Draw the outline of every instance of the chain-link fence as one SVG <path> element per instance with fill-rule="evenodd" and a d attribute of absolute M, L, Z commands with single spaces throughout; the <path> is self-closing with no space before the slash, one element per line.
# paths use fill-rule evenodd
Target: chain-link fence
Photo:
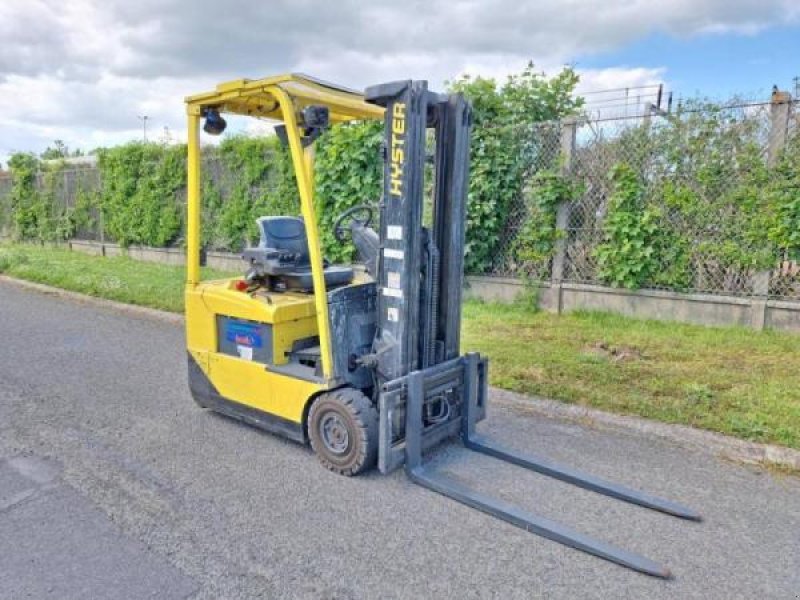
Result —
<path fill-rule="evenodd" d="M 72 236 L 75 238 L 85 240 L 104 241 L 103 215 L 98 206 L 97 198 L 101 190 L 101 177 L 98 169 L 91 167 L 66 169 L 55 175 L 55 183 L 53 191 L 57 199 L 56 204 L 64 207 L 67 213 L 81 213 L 83 218 L 75 219 L 76 226 Z M 38 186 L 41 190 L 46 187 L 43 181 L 43 174 L 38 174 Z"/>
<path fill-rule="evenodd" d="M 258 232 L 255 226 L 256 217 L 272 214 L 294 214 L 299 209 L 292 204 L 295 194 L 280 188 L 280 179 L 275 169 L 269 169 L 266 175 L 256 178 L 244 176 L 241 171 L 233 168 L 216 153 L 206 152 L 202 159 L 203 180 L 201 184 L 203 199 L 203 243 L 207 250 L 238 252 L 258 242 Z M 184 187 L 178 191 L 177 200 L 181 209 L 181 214 L 185 214 L 186 191 Z M 259 158 L 265 164 L 275 165 L 278 158 L 272 153 L 267 153 Z M 222 210 L 225 204 L 229 210 Z"/>
<path fill-rule="evenodd" d="M 102 175 L 99 167 L 87 165 L 77 166 L 54 163 L 41 165 L 32 180 L 33 191 L 27 189 L 17 192 L 26 196 L 23 208 L 13 206 L 14 180 L 10 174 L 0 174 L 0 236 L 42 240 L 59 241 L 68 237 L 78 240 L 111 243 L 119 243 L 112 226 L 104 221 L 101 198 L 104 191 Z M 280 191 L 273 172 L 253 183 L 241 172 L 226 164 L 216 152 L 207 152 L 203 159 L 203 179 L 202 183 L 204 216 L 203 243 L 208 250 L 214 250 L 238 252 L 258 239 L 254 229 L 255 218 L 279 209 L 275 198 Z M 181 186 L 173 193 L 179 222 L 177 232 L 166 245 L 170 247 L 182 247 L 184 242 L 183 221 L 186 211 L 187 194 L 185 186 Z M 44 231 L 25 231 L 26 236 L 20 234 L 31 211 L 37 211 L 36 222 Z M 276 159 L 272 154 L 261 157 L 265 164 L 274 164 Z M 223 217 L 219 214 L 223 205 L 231 209 Z"/>
<path fill-rule="evenodd" d="M 558 189 L 543 189 L 553 175 L 558 173 L 564 168 L 562 147 L 562 122 L 544 122 L 514 132 L 526 141 L 519 145 L 521 149 L 524 181 L 520 196 L 509 203 L 505 222 L 500 231 L 497 244 L 492 252 L 490 274 L 541 280 L 550 279 L 554 239 L 552 233 L 556 225 L 553 203 L 556 199 Z"/>
<path fill-rule="evenodd" d="M 537 154 L 530 160 L 521 194 L 509 207 L 505 226 L 487 274 L 532 279 L 678 291 L 800 299 L 800 265 L 789 258 L 797 251 L 797 233 L 789 230 L 800 223 L 800 133 L 796 103 L 782 97 L 767 103 L 747 103 L 723 107 L 695 104 L 672 113 L 598 120 L 577 119 L 537 125 L 530 134 L 537 139 Z"/>
<path fill-rule="evenodd" d="M 102 215 L 99 209 L 97 200 L 101 187 L 100 171 L 91 166 L 82 166 L 40 171 L 31 176 L 36 195 L 23 212 L 15 209 L 13 202 L 14 181 L 10 174 L 0 174 L 0 236 L 11 236 L 14 231 L 27 226 L 32 212 L 36 211 L 39 225 L 48 231 L 42 233 L 42 239 L 62 239 L 66 233 L 78 239 L 103 241 Z M 72 222 L 78 226 L 72 227 Z"/>

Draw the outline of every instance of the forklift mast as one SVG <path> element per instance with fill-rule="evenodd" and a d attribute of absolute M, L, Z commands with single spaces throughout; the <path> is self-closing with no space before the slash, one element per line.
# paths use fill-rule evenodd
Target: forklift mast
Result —
<path fill-rule="evenodd" d="M 377 333 L 374 350 L 378 357 L 378 374 L 382 384 L 419 369 L 425 369 L 459 356 L 461 308 L 471 112 L 468 104 L 461 95 L 438 94 L 428 90 L 426 81 L 399 81 L 371 87 L 365 91 L 365 101 L 385 107 L 385 140 L 384 185 L 381 207 L 380 233 L 381 247 L 377 268 L 378 303 Z M 423 226 L 426 152 L 426 133 L 430 127 L 434 135 L 432 221 L 429 227 Z"/>

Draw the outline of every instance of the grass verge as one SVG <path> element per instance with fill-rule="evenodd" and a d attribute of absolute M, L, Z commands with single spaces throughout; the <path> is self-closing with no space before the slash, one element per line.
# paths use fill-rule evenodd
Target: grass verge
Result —
<path fill-rule="evenodd" d="M 636 415 L 661 421 L 691 425 L 747 439 L 800 449 L 800 336 L 771 331 L 757 332 L 742 328 L 717 328 L 631 319 L 604 313 L 573 313 L 558 316 L 534 311 L 528 306 L 466 302 L 464 310 L 463 349 L 477 350 L 491 358 L 490 372 L 492 385 L 527 394 L 539 395 L 619 413 Z M 183 311 L 183 268 L 116 258 L 93 257 L 62 249 L 23 245 L 0 246 L 0 271 L 7 275 L 109 299 L 176 312 Z M 204 277 L 226 276 L 223 272 L 205 269 Z"/>
<path fill-rule="evenodd" d="M 0 272 L 10 276 L 103 298 L 175 312 L 183 312 L 184 275 L 185 271 L 183 267 L 137 261 L 123 256 L 106 258 L 87 255 L 63 248 L 17 244 L 0 246 Z M 204 268 L 203 276 L 208 278 L 229 276 L 231 274 Z"/>
<path fill-rule="evenodd" d="M 611 314 L 579 312 L 561 315 L 534 312 L 519 306 L 469 302 L 464 306 L 463 343 L 465 350 L 478 350 L 491 357 L 490 378 L 495 386 L 528 394 L 539 395 L 619 413 L 636 415 L 665 422 L 691 425 L 752 440 L 800 448 L 800 336 L 774 331 L 757 332 L 739 327 L 711 327 L 633 319 Z"/>

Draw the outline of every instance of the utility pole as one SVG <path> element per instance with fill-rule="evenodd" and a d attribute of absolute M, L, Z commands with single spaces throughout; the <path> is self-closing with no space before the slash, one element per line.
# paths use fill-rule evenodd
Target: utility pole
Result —
<path fill-rule="evenodd" d="M 796 98 L 800 97 L 800 76 L 795 76 L 792 81 L 794 82 L 794 97 Z"/>
<path fill-rule="evenodd" d="M 143 123 L 143 141 L 146 142 L 147 140 L 147 122 L 150 117 L 147 115 L 139 115 L 138 117 Z"/>

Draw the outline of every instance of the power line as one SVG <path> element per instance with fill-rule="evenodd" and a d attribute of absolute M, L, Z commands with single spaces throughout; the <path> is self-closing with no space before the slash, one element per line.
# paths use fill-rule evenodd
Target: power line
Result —
<path fill-rule="evenodd" d="M 646 84 L 648 85 L 632 86 L 617 88 L 612 88 L 604 90 L 594 90 L 586 92 L 581 92 L 579 95 L 583 96 L 595 94 L 599 94 L 615 92 L 626 92 L 629 90 L 656 88 L 663 84 Z"/>
<path fill-rule="evenodd" d="M 638 95 L 625 97 L 623 96 L 616 96 L 596 101 L 592 100 L 586 103 L 587 106 L 600 106 L 617 103 L 633 103 L 647 101 L 657 98 L 657 93 L 652 93 L 654 94 Z"/>

